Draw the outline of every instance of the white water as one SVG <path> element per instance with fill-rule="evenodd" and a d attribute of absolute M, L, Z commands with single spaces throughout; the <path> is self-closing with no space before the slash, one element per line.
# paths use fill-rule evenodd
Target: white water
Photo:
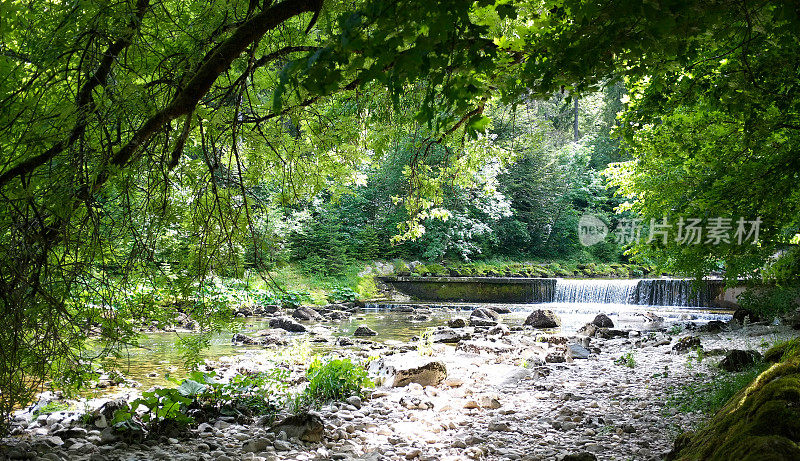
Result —
<path fill-rule="evenodd" d="M 554 302 L 559 303 L 591 303 L 614 304 L 631 304 L 635 302 L 635 296 L 639 280 L 581 280 L 559 279 L 556 282 Z"/>
<path fill-rule="evenodd" d="M 552 300 L 557 303 L 579 303 L 670 306 L 697 307 L 709 306 L 715 292 L 706 285 L 696 285 L 693 280 L 677 279 L 635 279 L 631 280 L 577 279 L 557 279 Z"/>

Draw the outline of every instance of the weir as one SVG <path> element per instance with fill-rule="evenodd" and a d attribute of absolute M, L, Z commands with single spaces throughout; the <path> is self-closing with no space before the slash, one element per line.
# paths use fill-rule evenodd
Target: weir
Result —
<path fill-rule="evenodd" d="M 591 303 L 693 307 L 725 307 L 725 286 L 721 280 L 666 279 L 577 279 L 543 278 L 475 277 L 377 277 L 379 281 L 386 283 L 415 300 L 425 301 L 481 302 L 534 303 L 558 302 L 563 303 Z"/>

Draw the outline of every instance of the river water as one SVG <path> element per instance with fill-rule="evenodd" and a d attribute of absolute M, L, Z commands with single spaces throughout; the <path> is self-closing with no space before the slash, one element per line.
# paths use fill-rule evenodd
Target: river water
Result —
<path fill-rule="evenodd" d="M 471 310 L 477 307 L 504 307 L 512 312 L 502 315 L 503 323 L 512 326 L 522 325 L 530 312 L 535 309 L 548 309 L 554 311 L 562 321 L 561 327 L 553 332 L 568 334 L 572 333 L 601 313 L 608 315 L 615 323 L 615 328 L 643 330 L 669 327 L 673 324 L 691 321 L 700 324 L 713 320 L 729 321 L 731 312 L 726 311 L 668 306 L 647 306 L 624 304 L 575 303 L 556 302 L 539 304 L 453 303 L 442 304 L 418 303 L 403 303 L 404 306 L 413 305 L 427 313 L 427 318 L 421 321 L 411 319 L 412 313 L 386 309 L 368 308 L 345 321 L 320 324 L 329 330 L 332 336 L 351 336 L 358 326 L 365 325 L 376 331 L 378 335 L 368 338 L 380 342 L 389 340 L 408 341 L 430 328 L 445 325 L 448 319 L 459 316 L 468 318 Z M 140 342 L 141 348 L 130 348 L 128 357 L 118 362 L 125 377 L 141 383 L 143 389 L 166 383 L 165 374 L 180 378 L 186 373 L 181 356 L 175 346 L 178 335 L 192 335 L 192 333 L 144 333 Z M 217 360 L 221 357 L 241 354 L 264 349 L 260 346 L 235 346 L 230 343 L 234 332 L 250 335 L 269 328 L 268 319 L 260 318 L 238 319 L 231 330 L 216 335 L 212 338 L 210 347 L 201 353 L 202 359 Z M 319 353 L 336 352 L 330 343 L 316 343 L 310 340 L 307 346 Z M 307 333 L 290 335 L 299 343 L 311 336 Z M 644 313 L 650 313 L 664 319 L 654 322 Z"/>

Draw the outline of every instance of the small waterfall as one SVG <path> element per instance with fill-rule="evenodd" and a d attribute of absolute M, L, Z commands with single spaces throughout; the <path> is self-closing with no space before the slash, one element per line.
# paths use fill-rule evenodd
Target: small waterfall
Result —
<path fill-rule="evenodd" d="M 565 303 L 595 303 L 618 304 L 630 304 L 635 303 L 638 280 L 580 280 L 558 279 L 555 286 L 555 292 L 554 301 Z"/>
<path fill-rule="evenodd" d="M 694 280 L 680 279 L 605 280 L 582 280 L 556 279 L 553 301 L 563 303 L 585 303 L 624 304 L 691 307 L 708 307 L 724 287 L 721 281 L 707 281 L 697 285 Z"/>
<path fill-rule="evenodd" d="M 698 285 L 692 280 L 670 279 L 644 279 L 639 281 L 636 298 L 633 302 L 640 305 L 650 305 L 696 307 L 709 306 L 723 286 L 721 282 L 705 282 Z"/>
<path fill-rule="evenodd" d="M 548 278 L 546 279 L 532 279 L 530 289 L 529 297 L 526 302 L 535 303 L 539 303 L 552 302 L 555 296 L 557 283 L 557 279 Z"/>

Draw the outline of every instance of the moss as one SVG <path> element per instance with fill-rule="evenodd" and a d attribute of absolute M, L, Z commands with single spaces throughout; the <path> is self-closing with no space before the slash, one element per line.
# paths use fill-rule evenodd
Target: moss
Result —
<path fill-rule="evenodd" d="M 440 264 L 430 264 L 427 266 L 429 274 L 427 275 L 431 276 L 444 277 L 449 275 L 449 271 L 445 267 Z"/>
<path fill-rule="evenodd" d="M 799 337 L 777 343 L 767 351 L 765 352 L 764 357 L 765 361 L 775 363 L 791 360 L 800 359 L 800 337 Z"/>
<path fill-rule="evenodd" d="M 675 450 L 668 456 L 667 460 L 763 460 L 800 460 L 800 376 L 800 361 L 796 358 L 774 365 L 762 373 L 747 387 L 737 394 L 697 433 L 677 439 Z"/>
<path fill-rule="evenodd" d="M 400 260 L 396 260 L 393 264 L 393 269 L 395 274 L 401 276 L 407 275 L 410 274 L 410 270 L 408 266 L 405 262 Z"/>

